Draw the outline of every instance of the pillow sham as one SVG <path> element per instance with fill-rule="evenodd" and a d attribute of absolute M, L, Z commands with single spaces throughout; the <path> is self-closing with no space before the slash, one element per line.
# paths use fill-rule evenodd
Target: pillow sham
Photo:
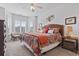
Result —
<path fill-rule="evenodd" d="M 53 30 L 53 33 L 59 33 L 59 28 L 53 28 L 54 32 Z"/>

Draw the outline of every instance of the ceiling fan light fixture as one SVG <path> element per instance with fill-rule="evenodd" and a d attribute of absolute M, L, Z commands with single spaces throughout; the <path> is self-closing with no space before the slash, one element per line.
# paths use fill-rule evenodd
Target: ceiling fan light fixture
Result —
<path fill-rule="evenodd" d="M 35 11 L 35 7 L 33 6 L 31 6 L 31 10 L 34 12 Z"/>
<path fill-rule="evenodd" d="M 42 9 L 42 7 L 37 5 L 33 3 L 32 2 L 30 7 L 32 12 L 33 11 L 34 12 L 38 9 Z"/>

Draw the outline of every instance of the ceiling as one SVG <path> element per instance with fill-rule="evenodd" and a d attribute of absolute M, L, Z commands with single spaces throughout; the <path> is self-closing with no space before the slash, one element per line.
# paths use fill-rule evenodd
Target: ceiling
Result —
<path fill-rule="evenodd" d="M 16 11 L 17 13 L 21 12 L 19 13 L 27 14 L 25 13 L 29 14 L 33 13 L 32 12 L 30 8 L 30 5 L 32 4 L 28 3 L 0 3 L 0 6 L 5 8 L 7 10 L 11 12 L 15 11 L 14 12 Z M 69 6 L 79 6 L 79 4 L 75 3 L 77 4 L 73 3 L 75 4 L 70 3 L 72 4 L 64 3 L 66 4 L 62 3 L 37 3 L 36 5 L 43 7 L 42 9 L 38 9 L 37 8 L 36 13 L 42 13 L 50 10 L 54 10 L 56 8 L 62 6 L 66 6 L 64 7 Z"/>
<path fill-rule="evenodd" d="M 30 5 L 32 4 L 28 3 L 3 3 L 1 4 L 0 2 L 0 6 L 1 6 L 7 9 L 10 8 L 15 9 L 13 8 L 20 9 L 21 9 L 25 11 L 26 10 L 30 10 Z M 39 4 L 35 4 L 44 8 L 41 9 L 43 10 L 53 7 L 51 8 L 57 7 L 55 5 L 57 4 L 53 4 L 49 3 L 51 4 L 47 3 L 42 3 L 44 4 L 40 3 L 37 3 Z"/>

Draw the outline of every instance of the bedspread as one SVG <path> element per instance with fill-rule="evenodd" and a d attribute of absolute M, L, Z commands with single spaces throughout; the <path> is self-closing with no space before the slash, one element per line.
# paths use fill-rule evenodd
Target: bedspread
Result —
<path fill-rule="evenodd" d="M 40 47 L 41 48 L 45 46 L 49 45 L 56 42 L 57 41 L 61 41 L 61 37 L 62 38 L 60 33 L 54 34 L 42 33 L 27 33 L 23 34 L 23 41 L 24 41 L 33 49 L 35 53 L 39 55 L 40 51 Z"/>

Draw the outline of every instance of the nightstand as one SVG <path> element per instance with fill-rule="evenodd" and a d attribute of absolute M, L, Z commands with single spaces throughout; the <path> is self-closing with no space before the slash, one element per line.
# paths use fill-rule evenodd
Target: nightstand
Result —
<path fill-rule="evenodd" d="M 62 48 L 64 48 L 72 51 L 77 53 L 78 49 L 78 38 L 77 37 L 65 36 L 64 35 L 62 42 Z"/>

